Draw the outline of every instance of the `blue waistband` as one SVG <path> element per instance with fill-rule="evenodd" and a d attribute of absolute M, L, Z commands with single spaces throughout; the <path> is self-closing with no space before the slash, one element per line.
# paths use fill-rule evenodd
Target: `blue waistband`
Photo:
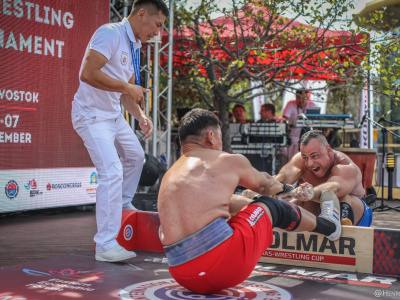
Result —
<path fill-rule="evenodd" d="M 370 227 L 372 223 L 373 213 L 372 209 L 366 205 L 366 203 L 362 200 L 364 199 L 360 199 L 362 202 L 364 206 L 364 212 L 363 216 L 360 220 L 356 226 L 369 227 Z"/>
<path fill-rule="evenodd" d="M 206 253 L 222 243 L 233 235 L 233 229 L 229 226 L 224 218 L 218 218 L 199 231 L 184 239 L 178 242 L 168 246 L 163 246 L 168 260 L 169 266 L 174 267 L 187 262 Z"/>

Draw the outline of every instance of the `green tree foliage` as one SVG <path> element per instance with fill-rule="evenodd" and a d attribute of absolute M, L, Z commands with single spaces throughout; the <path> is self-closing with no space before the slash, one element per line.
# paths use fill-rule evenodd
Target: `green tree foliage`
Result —
<path fill-rule="evenodd" d="M 370 46 L 371 50 L 369 60 L 365 59 L 363 65 L 369 73 L 370 85 L 374 91 L 375 119 L 392 109 L 392 113 L 385 119 L 400 122 L 400 110 L 399 106 L 400 100 L 400 34 L 399 30 L 400 22 L 400 15 L 398 11 L 390 7 L 382 7 L 362 16 L 355 16 L 355 19 L 359 26 L 366 29 L 371 35 Z M 396 139 L 395 143 L 400 141 Z M 384 124 L 389 126 L 391 124 Z"/>

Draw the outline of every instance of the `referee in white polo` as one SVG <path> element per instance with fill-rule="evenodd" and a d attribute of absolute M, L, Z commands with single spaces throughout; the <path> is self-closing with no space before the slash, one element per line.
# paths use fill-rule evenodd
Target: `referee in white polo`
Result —
<path fill-rule="evenodd" d="M 98 185 L 96 197 L 96 210 L 97 232 L 94 238 L 96 245 L 96 260 L 113 262 L 125 260 L 136 256 L 134 252 L 125 249 L 117 243 L 116 238 L 121 227 L 122 209 L 135 209 L 131 202 L 136 191 L 142 170 L 144 158 L 144 152 L 137 138 L 132 129 L 121 114 L 120 103 L 139 123 L 140 128 L 145 134 L 145 139 L 152 135 L 153 129 L 153 123 L 143 114 L 144 98 L 143 93 L 150 91 L 140 87 L 140 52 L 141 44 L 158 35 L 169 12 L 167 7 L 162 0 L 135 0 L 128 18 L 124 18 L 122 22 L 106 24 L 100 27 L 93 35 L 87 47 L 80 70 L 80 84 L 72 104 L 72 120 L 73 126 L 84 142 L 92 161 L 98 172 Z"/>

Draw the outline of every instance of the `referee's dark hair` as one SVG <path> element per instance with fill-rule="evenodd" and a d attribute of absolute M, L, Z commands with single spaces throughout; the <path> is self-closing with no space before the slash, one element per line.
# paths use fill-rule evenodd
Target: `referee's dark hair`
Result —
<path fill-rule="evenodd" d="M 135 0 L 133 3 L 131 12 L 130 15 L 134 14 L 142 8 L 146 8 L 150 15 L 153 15 L 158 14 L 159 11 L 163 11 L 161 12 L 167 17 L 169 14 L 169 10 L 167 6 L 163 0 Z"/>

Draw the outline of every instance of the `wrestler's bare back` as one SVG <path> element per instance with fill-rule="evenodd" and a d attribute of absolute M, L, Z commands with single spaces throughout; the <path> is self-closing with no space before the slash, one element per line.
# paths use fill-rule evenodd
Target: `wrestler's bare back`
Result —
<path fill-rule="evenodd" d="M 161 242 L 165 245 L 169 245 L 185 238 L 196 232 L 214 220 L 220 217 L 226 218 L 230 217 L 229 206 L 231 197 L 239 181 L 239 176 L 235 167 L 232 163 L 231 155 L 220 151 L 205 149 L 195 149 L 181 156 L 172 166 L 164 176 L 160 188 L 158 199 L 158 210 L 160 219 L 162 226 L 160 233 Z"/>

